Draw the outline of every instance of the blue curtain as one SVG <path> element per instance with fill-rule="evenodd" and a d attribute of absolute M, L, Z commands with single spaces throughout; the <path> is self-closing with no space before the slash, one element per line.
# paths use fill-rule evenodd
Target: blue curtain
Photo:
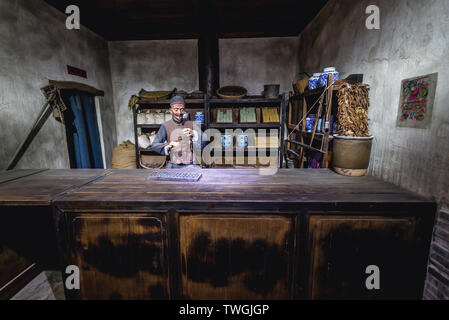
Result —
<path fill-rule="evenodd" d="M 99 132 L 95 107 L 94 99 L 91 95 L 74 94 L 69 97 L 70 106 L 74 116 L 72 125 L 75 129 L 73 133 L 73 146 L 76 168 L 103 168 L 103 164 Z"/>
<path fill-rule="evenodd" d="M 82 99 L 84 110 L 85 117 L 92 151 L 93 164 L 92 168 L 103 168 L 103 160 L 101 151 L 101 147 L 99 131 L 96 112 L 94 98 L 93 96 L 89 96 L 83 95 Z"/>

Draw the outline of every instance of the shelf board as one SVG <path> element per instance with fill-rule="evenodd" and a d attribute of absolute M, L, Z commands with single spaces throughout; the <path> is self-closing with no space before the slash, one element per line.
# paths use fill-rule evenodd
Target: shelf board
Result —
<path fill-rule="evenodd" d="M 212 123 L 208 126 L 211 128 L 221 128 L 225 129 L 244 128 L 278 128 L 280 127 L 280 123 L 255 123 L 247 124 L 249 123 L 241 124 L 230 124 L 216 123 Z"/>
<path fill-rule="evenodd" d="M 169 105 L 170 103 L 170 99 L 140 99 L 138 103 L 136 103 L 140 106 L 145 105 Z M 184 98 L 187 108 L 189 104 L 203 104 L 205 100 L 203 99 L 185 99 Z"/>
<path fill-rule="evenodd" d="M 162 124 L 136 124 L 137 128 L 143 128 L 154 129 L 158 129 L 161 125 Z"/>
<path fill-rule="evenodd" d="M 136 124 L 137 128 L 152 129 L 157 129 L 162 125 L 160 124 Z M 203 128 L 206 126 L 203 124 L 201 124 L 201 127 Z"/>
<path fill-rule="evenodd" d="M 247 151 L 251 150 L 266 149 L 277 150 L 280 148 L 278 147 L 274 147 L 270 148 L 270 147 L 265 148 L 253 146 L 250 146 L 246 148 L 241 149 L 243 148 L 234 147 L 233 146 L 232 151 L 242 151 L 242 150 L 246 152 Z M 227 148 L 222 148 L 222 152 L 223 151 L 231 150 L 231 148 L 225 149 Z"/>
<path fill-rule="evenodd" d="M 247 96 L 246 98 L 236 99 L 228 99 L 216 98 L 212 98 L 209 100 L 210 104 L 242 104 L 263 103 L 267 103 L 278 104 L 282 102 L 282 97 L 280 96 L 279 98 L 267 99 L 262 96 Z"/>
<path fill-rule="evenodd" d="M 304 97 L 321 95 L 323 92 L 325 87 L 321 87 L 313 90 L 307 90 L 302 94 L 295 94 L 290 97 L 291 100 L 296 100 L 300 99 Z M 339 88 L 336 88 L 334 85 L 333 90 L 333 92 L 335 92 L 339 90 Z"/>
<path fill-rule="evenodd" d="M 144 149 L 146 148 L 141 148 L 139 147 L 138 149 L 140 154 L 140 152 L 150 153 L 156 155 L 160 155 L 160 154 L 150 148 L 151 147 Z"/>

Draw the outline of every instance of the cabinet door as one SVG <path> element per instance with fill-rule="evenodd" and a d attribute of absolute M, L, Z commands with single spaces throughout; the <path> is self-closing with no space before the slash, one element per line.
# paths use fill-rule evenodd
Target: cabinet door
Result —
<path fill-rule="evenodd" d="M 310 260 L 309 291 L 311 299 L 420 299 L 422 287 L 424 281 L 423 248 L 419 241 L 417 234 L 418 219 L 414 218 L 358 217 L 349 217 L 311 216 L 309 222 L 309 251 Z M 369 290 L 366 285 L 367 279 L 371 289 L 375 282 L 376 278 L 375 272 L 367 269 L 371 265 L 379 267 L 378 278 L 380 287 Z"/>
<path fill-rule="evenodd" d="M 26 283 L 32 280 L 33 276 L 37 275 L 35 264 L 31 262 L 13 250 L 2 244 L 0 244 L 0 300 L 5 300 L 10 298 L 22 288 L 26 285 Z"/>
<path fill-rule="evenodd" d="M 180 247 L 182 263 L 182 291 L 185 298 L 190 299 L 287 299 L 291 297 L 291 268 L 293 247 L 292 243 L 293 219 L 278 216 L 210 215 L 193 215 L 191 216 L 180 216 Z"/>
<path fill-rule="evenodd" d="M 80 271 L 80 283 L 79 298 L 84 299 L 167 299 L 169 290 L 165 258 L 166 244 L 164 226 L 163 221 L 159 217 L 120 215 L 83 215 L 73 218 L 71 223 L 72 229 L 71 245 L 72 249 L 72 263 L 78 266 Z"/>

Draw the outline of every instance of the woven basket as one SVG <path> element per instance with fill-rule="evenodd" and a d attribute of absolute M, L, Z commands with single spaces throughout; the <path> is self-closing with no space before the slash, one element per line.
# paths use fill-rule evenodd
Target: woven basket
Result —
<path fill-rule="evenodd" d="M 173 91 L 146 91 L 143 89 L 142 88 L 138 95 L 142 98 L 147 99 L 161 99 L 168 98 L 172 92 Z"/>
<path fill-rule="evenodd" d="M 227 99 L 239 99 L 244 97 L 247 95 L 247 91 L 245 88 L 238 86 L 226 86 L 217 90 L 217 94 L 220 98 Z"/>
<path fill-rule="evenodd" d="M 166 156 L 159 156 L 145 155 L 141 155 L 140 158 L 140 164 L 142 168 L 147 169 L 160 169 L 164 167 L 166 162 Z"/>

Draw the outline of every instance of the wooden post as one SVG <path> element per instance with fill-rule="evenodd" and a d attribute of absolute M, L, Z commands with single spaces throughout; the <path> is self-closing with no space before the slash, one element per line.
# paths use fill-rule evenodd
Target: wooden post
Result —
<path fill-rule="evenodd" d="M 325 168 L 328 168 L 328 164 L 327 160 L 328 154 L 328 146 L 330 127 L 330 117 L 332 108 L 333 90 L 333 76 L 331 73 L 328 78 L 328 84 L 330 83 L 331 84 L 328 89 L 326 99 L 327 99 L 326 108 L 325 126 L 324 130 L 323 141 L 323 164 Z"/>
<path fill-rule="evenodd" d="M 303 101 L 302 124 L 302 131 L 305 130 L 306 124 L 305 116 L 307 112 L 307 104 L 305 96 L 303 96 Z M 304 147 L 302 147 L 300 153 L 300 168 L 304 168 L 303 160 L 304 156 L 304 151 L 305 153 Z M 302 133 L 299 135 L 301 135 L 300 140 L 301 138 L 301 143 L 304 143 L 304 139 Z"/>
<path fill-rule="evenodd" d="M 27 149 L 46 121 L 53 111 L 52 106 L 51 108 L 50 103 L 57 93 L 52 93 L 46 101 L 43 107 L 41 112 L 30 130 L 27 136 L 23 142 L 17 150 L 13 158 L 10 162 L 6 170 L 13 170 Z"/>
<path fill-rule="evenodd" d="M 137 105 L 136 103 L 133 107 L 133 120 L 134 126 L 135 144 L 136 162 L 136 167 L 137 169 L 142 168 L 140 164 L 140 157 L 139 144 L 137 130 Z"/>
<path fill-rule="evenodd" d="M 216 91 L 219 87 L 219 52 L 218 39 L 216 34 L 212 32 L 208 32 L 201 35 L 198 42 L 198 60 L 199 82 L 199 89 L 208 95 L 211 96 L 216 94 Z"/>

